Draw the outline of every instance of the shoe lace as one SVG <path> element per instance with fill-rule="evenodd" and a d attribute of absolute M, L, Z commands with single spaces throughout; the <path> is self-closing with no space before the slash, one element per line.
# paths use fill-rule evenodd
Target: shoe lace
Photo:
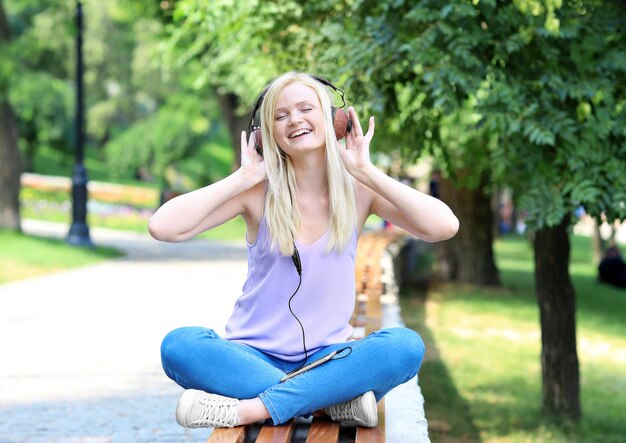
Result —
<path fill-rule="evenodd" d="M 197 422 L 201 423 L 206 426 L 218 427 L 229 426 L 236 426 L 238 422 L 237 408 L 235 403 L 229 404 L 219 403 L 206 398 L 199 399 L 205 405 L 202 416 Z"/>
<path fill-rule="evenodd" d="M 358 399 L 354 399 L 340 404 L 335 405 L 332 409 L 333 414 L 332 414 L 335 419 L 343 420 L 352 419 L 354 418 L 356 414 L 354 408 L 355 405 L 358 401 Z"/>

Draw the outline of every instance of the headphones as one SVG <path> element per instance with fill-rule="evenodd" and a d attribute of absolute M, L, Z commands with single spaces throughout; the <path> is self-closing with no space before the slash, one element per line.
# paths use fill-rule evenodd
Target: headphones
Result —
<path fill-rule="evenodd" d="M 343 104 L 341 108 L 331 106 L 331 113 L 336 139 L 339 140 L 345 137 L 352 129 L 352 123 L 348 116 L 347 112 L 342 108 L 346 106 L 346 103 L 343 90 L 337 87 L 328 81 L 320 77 L 309 74 L 305 74 L 317 81 L 339 93 Z M 251 118 L 248 129 L 248 133 L 253 133 L 257 152 L 261 155 L 263 147 L 262 143 L 261 122 L 258 113 L 265 96 L 269 88 L 269 84 L 259 96 L 256 101 L 252 111 Z"/>

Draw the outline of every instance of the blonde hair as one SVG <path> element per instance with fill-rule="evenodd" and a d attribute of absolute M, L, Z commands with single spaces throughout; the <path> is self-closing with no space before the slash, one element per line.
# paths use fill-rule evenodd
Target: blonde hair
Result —
<path fill-rule="evenodd" d="M 295 199 L 297 192 L 295 174 L 291 160 L 281 148 L 277 145 L 273 129 L 274 110 L 279 93 L 285 86 L 295 83 L 299 83 L 314 89 L 320 101 L 325 123 L 326 167 L 328 186 L 329 212 L 329 238 L 324 252 L 345 249 L 356 227 L 356 203 L 353 180 L 345 168 L 340 157 L 333 125 L 331 108 L 332 100 L 329 92 L 323 84 L 308 74 L 296 72 L 288 72 L 275 79 L 266 90 L 260 109 L 263 149 L 267 172 L 268 188 L 264 213 L 272 246 L 278 248 L 283 255 L 292 255 L 294 251 L 294 241 L 301 224 L 301 217 Z"/>

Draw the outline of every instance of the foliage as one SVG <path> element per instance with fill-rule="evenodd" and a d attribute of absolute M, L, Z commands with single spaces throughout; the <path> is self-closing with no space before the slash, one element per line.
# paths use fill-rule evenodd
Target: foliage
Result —
<path fill-rule="evenodd" d="M 27 154 L 27 164 L 31 166 L 36 148 L 41 145 L 53 147 L 61 151 L 70 151 L 72 147 L 68 140 L 72 139 L 70 132 L 73 120 L 72 92 L 67 83 L 50 75 L 46 72 L 28 71 L 14 81 L 9 94 L 10 100 L 15 110 L 19 123 L 19 131 L 22 147 Z"/>
<path fill-rule="evenodd" d="M 86 156 L 97 161 L 110 160 L 109 167 L 116 170 L 116 177 L 133 174 L 138 162 L 148 158 L 153 174 L 160 173 L 169 166 L 161 163 L 178 161 L 191 154 L 210 137 L 219 132 L 219 114 L 211 103 L 212 91 L 193 89 L 184 74 L 164 71 L 161 51 L 164 26 L 171 22 L 171 4 L 166 2 L 156 3 L 148 1 L 109 0 L 101 3 L 83 2 L 84 29 L 82 34 L 85 70 L 84 75 L 87 137 Z M 28 169 L 44 173 L 48 167 L 38 162 L 37 150 L 51 148 L 60 152 L 73 152 L 74 142 L 74 96 L 76 36 L 75 18 L 77 2 L 69 0 L 60 1 L 6 0 L 8 18 L 14 38 L 11 44 L 0 47 L 0 93 L 8 95 L 17 114 L 21 148 L 26 153 Z M 162 140 L 151 144 L 151 153 L 146 155 L 146 148 L 136 141 L 137 135 L 146 131 L 174 139 L 173 150 Z M 127 143 L 120 158 L 112 158 L 121 152 L 120 143 Z M 92 153 L 93 147 L 98 147 L 98 153 Z M 156 175 L 155 179 L 162 181 L 164 177 Z M 168 127 L 170 122 L 175 122 L 175 127 Z M 111 153 L 107 145 L 112 142 Z M 189 122 L 181 122 L 186 116 Z"/>
<path fill-rule="evenodd" d="M 174 16 L 174 24 L 169 27 L 170 38 L 166 48 L 170 66 L 188 68 L 195 77 L 193 86 L 200 88 L 208 85 L 224 91 L 231 92 L 250 103 L 271 77 L 278 73 L 277 65 L 286 55 L 281 56 L 273 39 L 272 30 L 276 22 L 284 15 L 290 15 L 297 20 L 299 7 L 294 1 L 282 1 L 280 6 L 273 2 L 264 2 L 257 0 L 249 0 L 236 2 L 227 0 L 205 3 L 188 0 L 177 1 Z"/>
<path fill-rule="evenodd" d="M 166 66 L 183 70 L 194 79 L 194 87 L 199 88 L 209 86 L 221 93 L 233 93 L 245 104 L 239 112 L 246 114 L 255 98 L 271 79 L 283 72 L 293 70 L 309 72 L 326 77 L 341 87 L 346 78 L 337 77 L 337 65 L 341 60 L 334 60 L 330 63 L 323 63 L 317 58 L 316 45 L 321 44 L 324 39 L 320 32 L 328 32 L 321 25 L 348 12 L 346 2 L 335 1 L 300 2 L 292 0 L 265 2 L 258 0 L 244 0 L 240 1 L 224 0 L 206 3 L 189 0 L 178 0 L 176 4 L 173 24 L 168 27 L 170 38 L 166 45 Z M 330 46 L 323 47 L 331 51 Z M 341 33 L 341 29 L 334 29 Z"/>
<path fill-rule="evenodd" d="M 618 2 L 541 0 L 496 1 L 390 1 L 346 0 L 338 2 L 310 2 L 298 7 L 291 26 L 282 28 L 291 36 L 288 40 L 276 30 L 289 19 L 279 14 L 266 36 L 273 37 L 267 44 L 275 53 L 280 47 L 310 68 L 325 66 L 332 78 L 344 80 L 352 97 L 369 104 L 365 107 L 379 116 L 377 131 L 384 141 L 376 149 L 391 150 L 400 148 L 407 160 L 428 153 L 452 175 L 460 168 L 475 172 L 464 185 L 475 186 L 479 175 L 486 171 L 493 176 L 493 184 L 514 187 L 518 207 L 526 211 L 530 228 L 553 226 L 581 205 L 594 216 L 604 213 L 610 219 L 626 217 L 626 147 L 624 125 L 626 46 L 622 30 L 626 13 Z"/>
<path fill-rule="evenodd" d="M 108 143 L 106 151 L 107 159 L 113 175 L 126 173 L 146 167 L 152 175 L 166 180 L 166 169 L 177 161 L 193 154 L 206 137 L 210 124 L 207 118 L 202 116 L 202 103 L 192 97 L 188 98 L 179 97 L 159 109 L 151 115 L 141 120 Z M 168 183 L 171 189 L 172 183 Z"/>
<path fill-rule="evenodd" d="M 20 136 L 20 147 L 25 155 L 25 165 L 29 170 L 32 166 L 32 161 L 37 147 L 42 144 L 66 151 L 70 146 L 71 112 L 71 96 L 72 90 L 66 79 L 66 70 L 71 59 L 68 55 L 72 40 L 70 30 L 72 16 L 69 12 L 70 1 L 58 3 L 48 1 L 38 2 L 27 0 L 5 2 L 12 36 L 11 42 L 2 48 L 5 58 L 0 64 L 0 92 L 3 88 L 16 114 Z"/>
<path fill-rule="evenodd" d="M 475 172 L 490 171 L 495 182 L 513 187 L 520 207 L 526 211 L 529 227 L 553 226 L 581 205 L 597 217 L 602 211 L 610 219 L 626 217 L 626 140 L 625 124 L 626 44 L 622 29 L 626 13 L 617 2 L 519 1 L 515 2 L 483 1 L 479 2 L 455 1 L 442 6 L 439 1 L 373 3 L 357 2 L 352 19 L 358 20 L 352 40 L 353 54 L 348 54 L 343 70 L 362 72 L 362 84 L 372 83 L 388 93 L 380 96 L 384 108 L 398 115 L 397 132 L 413 137 L 451 170 L 472 166 Z M 355 54 L 364 50 L 367 42 L 375 54 L 384 53 L 389 62 L 361 64 Z"/>
<path fill-rule="evenodd" d="M 205 101 L 214 91 L 235 93 L 248 106 L 270 78 L 292 68 L 318 73 L 347 88 L 348 98 L 362 114 L 373 113 L 378 118 L 376 150 L 389 151 L 400 149 L 407 160 L 429 153 L 449 174 L 465 167 L 479 174 L 489 170 L 497 183 L 514 187 L 518 205 L 526 209 L 531 226 L 553 225 L 581 204 L 594 215 L 604 212 L 609 218 L 625 217 L 624 128 L 624 34 L 619 32 L 624 13 L 617 2 L 534 0 L 501 1 L 425 0 L 419 2 L 355 0 L 304 2 L 221 1 L 208 3 L 185 0 L 164 4 L 111 0 L 100 6 L 85 2 L 88 121 L 89 136 L 104 148 L 145 117 L 154 123 L 170 95 L 193 94 Z M 71 93 L 73 54 L 73 2 L 14 0 L 6 2 L 16 42 L 1 50 L 8 55 L 0 63 L 0 85 L 16 81 L 16 57 L 20 69 L 39 70 L 38 87 L 24 77 L 29 86 L 12 87 L 13 99 L 27 116 L 20 116 L 24 145 L 51 143 L 60 150 L 71 146 L 67 100 Z M 191 119 L 218 121 L 215 107 L 209 117 L 200 109 Z M 129 155 L 136 159 L 147 158 L 145 150 Z M 43 98 L 35 108 L 30 97 L 36 94 Z M 194 133 L 185 133 L 182 139 L 193 140 Z M 174 151 L 187 156 L 190 151 L 178 148 Z M 469 175 L 470 187 L 479 182 Z"/>
<path fill-rule="evenodd" d="M 537 21 L 542 18 L 513 11 L 508 21 L 498 14 L 493 22 L 494 34 L 508 33 L 508 39 L 495 45 L 489 72 L 482 86 L 478 106 L 496 140 L 491 153 L 493 168 L 499 178 L 515 188 L 521 206 L 527 210 L 529 223 L 534 227 L 554 226 L 580 206 L 596 217 L 603 213 L 610 220 L 626 218 L 626 132 L 624 126 L 626 118 L 626 37 L 623 32 L 626 11 L 616 2 L 572 2 L 555 9 L 553 19 L 547 12 L 543 28 Z"/>
<path fill-rule="evenodd" d="M 85 4 L 85 41 L 84 45 L 86 69 L 85 80 L 85 87 L 88 92 L 88 132 L 101 144 L 106 143 L 112 132 L 129 127 L 137 120 L 154 111 L 167 95 L 167 87 L 158 77 L 158 66 L 159 58 L 155 57 L 158 40 L 162 35 L 162 25 L 156 13 L 158 9 L 156 5 L 148 6 L 147 2 L 129 2 L 117 0 L 107 2 L 103 5 L 91 2 Z"/>

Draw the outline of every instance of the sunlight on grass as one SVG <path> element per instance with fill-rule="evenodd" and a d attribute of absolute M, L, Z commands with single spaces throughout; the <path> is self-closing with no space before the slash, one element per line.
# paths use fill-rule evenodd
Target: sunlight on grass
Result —
<path fill-rule="evenodd" d="M 426 402 L 425 407 L 431 428 L 431 440 L 439 442 L 622 442 L 625 429 L 622 412 L 626 409 L 626 399 L 617 393 L 626 391 L 626 326 L 623 320 L 626 309 L 626 292 L 598 283 L 591 255 L 589 239 L 573 237 L 571 273 L 577 296 L 578 354 L 580 364 L 583 419 L 579 424 L 557 425 L 543 416 L 541 409 L 541 335 L 538 309 L 534 293 L 532 248 L 524 238 L 512 237 L 496 243 L 497 261 L 505 288 L 487 289 L 461 285 L 442 285 L 430 290 L 425 304 L 415 297 L 402 297 L 403 316 L 408 325 L 419 331 L 427 342 L 427 358 L 420 373 L 420 382 Z"/>
<path fill-rule="evenodd" d="M 246 238 L 246 227 L 244 219 L 241 217 L 237 217 L 217 227 L 203 233 L 197 237 L 201 238 L 224 241 L 244 241 Z"/>
<path fill-rule="evenodd" d="M 115 249 L 102 247 L 86 248 L 79 248 L 71 246 L 60 240 L 41 238 L 23 235 L 12 231 L 0 230 L 0 267 L 0 284 L 12 281 L 44 274 L 75 267 L 84 266 L 108 259 L 124 255 Z"/>

